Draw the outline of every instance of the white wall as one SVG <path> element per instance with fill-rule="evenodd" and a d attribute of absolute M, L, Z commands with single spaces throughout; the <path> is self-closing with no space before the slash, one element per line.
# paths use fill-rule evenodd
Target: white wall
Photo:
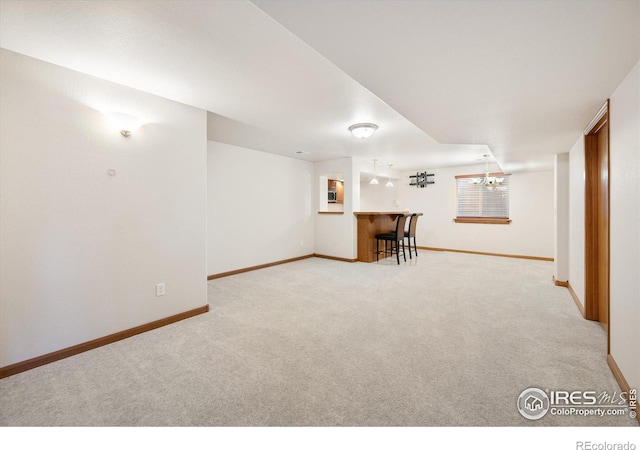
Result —
<path fill-rule="evenodd" d="M 610 99 L 610 352 L 631 387 L 640 387 L 640 297 L 640 215 L 640 183 L 638 177 L 640 170 L 640 64 L 639 62 Z"/>
<path fill-rule="evenodd" d="M 359 202 L 359 178 L 354 175 L 354 164 L 352 158 L 341 158 L 315 163 L 315 180 L 314 184 L 316 192 L 318 192 L 318 181 L 322 178 L 341 175 L 344 181 L 344 193 L 343 214 L 318 214 L 320 200 L 314 205 L 315 225 L 315 253 L 326 256 L 348 259 L 353 259 L 357 258 L 356 220 L 353 214 L 354 208 Z"/>
<path fill-rule="evenodd" d="M 314 217 L 316 212 L 313 206 L 314 178 L 314 167 L 312 163 L 213 141 L 208 141 L 208 218 L 207 273 L 211 275 L 297 257 L 314 253 Z"/>
<path fill-rule="evenodd" d="M 361 193 L 361 211 L 395 211 L 399 210 L 400 201 L 399 196 L 400 190 L 398 186 L 406 181 L 403 179 L 392 179 L 394 186 L 390 187 L 386 187 L 388 177 L 378 177 L 380 183 L 376 185 L 371 185 L 368 178 L 362 180 L 360 185 Z"/>
<path fill-rule="evenodd" d="M 640 386 L 640 291 L 640 183 L 637 175 L 640 168 L 640 62 L 635 67 L 610 98 L 610 153 L 609 157 L 610 201 L 610 352 L 630 387 Z M 584 307 L 585 267 L 584 234 L 585 220 L 584 137 L 580 136 L 570 151 L 570 217 L 569 282 Z"/>
<path fill-rule="evenodd" d="M 569 278 L 569 225 L 570 221 L 569 208 L 570 187 L 569 170 L 569 153 L 562 153 L 555 155 L 554 166 L 554 175 L 555 183 L 554 194 L 555 204 L 554 208 L 555 220 L 554 247 L 554 273 L 556 280 L 566 282 Z"/>
<path fill-rule="evenodd" d="M 0 49 L 0 213 L 0 366 L 9 365 L 206 305 L 206 112 L 7 51 Z M 146 118 L 150 122 L 128 138 L 108 126 L 99 109 L 119 110 Z M 155 297 L 155 284 L 166 283 L 166 296 Z M 115 177 L 107 174 L 109 168 L 116 171 Z"/>
<path fill-rule="evenodd" d="M 385 188 L 383 183 L 372 187 L 365 184 L 361 185 L 362 193 L 362 204 L 372 209 L 397 210 L 407 210 L 411 212 L 423 212 L 424 216 L 419 219 L 416 235 L 416 239 L 419 246 L 552 258 L 554 254 L 554 179 L 553 172 L 537 172 L 512 174 L 510 182 L 510 216 L 513 222 L 508 225 L 486 224 L 463 224 L 452 221 L 456 215 L 456 175 L 482 173 L 486 170 L 484 166 L 471 166 L 428 170 L 435 174 L 435 184 L 422 188 L 409 185 L 409 176 L 415 172 L 403 174 L 400 180 L 394 183 L 394 188 Z M 378 196 L 374 199 L 369 197 Z"/>

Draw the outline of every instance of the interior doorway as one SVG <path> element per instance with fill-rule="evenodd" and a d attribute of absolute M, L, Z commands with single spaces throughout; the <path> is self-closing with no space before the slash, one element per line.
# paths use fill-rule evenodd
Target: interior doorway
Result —
<path fill-rule="evenodd" d="M 609 332 L 609 101 L 607 101 L 585 130 L 585 319 L 599 321 L 604 328 Z"/>

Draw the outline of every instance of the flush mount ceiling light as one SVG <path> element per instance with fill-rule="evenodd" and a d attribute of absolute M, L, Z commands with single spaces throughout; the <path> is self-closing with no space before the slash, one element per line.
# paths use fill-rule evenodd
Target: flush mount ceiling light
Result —
<path fill-rule="evenodd" d="M 370 184 L 375 185 L 379 184 L 379 183 L 376 177 L 376 167 L 377 159 L 373 159 L 374 167 L 374 174 L 373 178 L 370 182 Z"/>
<path fill-rule="evenodd" d="M 364 139 L 372 136 L 379 126 L 371 123 L 360 123 L 349 126 L 349 130 L 353 135 L 353 136 L 357 138 Z"/>

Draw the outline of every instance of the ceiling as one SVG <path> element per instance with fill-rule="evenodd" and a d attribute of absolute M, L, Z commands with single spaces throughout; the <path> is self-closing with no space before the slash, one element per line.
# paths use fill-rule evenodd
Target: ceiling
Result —
<path fill-rule="evenodd" d="M 640 2 L 633 0 L 446 0 L 293 1 L 277 0 L 154 0 L 114 1 L 0 0 L 0 47 L 207 110 L 209 139 L 311 161 L 351 156 L 378 159 L 380 167 L 392 164 L 395 170 L 415 170 L 475 164 L 484 154 L 492 154 L 505 171 L 552 170 L 554 154 L 569 151 L 588 122 L 640 59 Z M 357 122 L 374 122 L 380 127 L 372 138 L 358 141 L 346 129 Z"/>

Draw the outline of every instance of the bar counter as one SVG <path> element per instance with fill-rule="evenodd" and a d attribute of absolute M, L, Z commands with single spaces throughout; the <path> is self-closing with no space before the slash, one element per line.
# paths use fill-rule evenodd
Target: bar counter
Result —
<path fill-rule="evenodd" d="M 376 261 L 376 242 L 375 235 L 395 230 L 395 221 L 399 214 L 409 214 L 409 211 L 393 211 L 391 212 L 355 212 L 353 213 L 357 220 L 357 260 L 364 262 L 372 262 Z"/>

